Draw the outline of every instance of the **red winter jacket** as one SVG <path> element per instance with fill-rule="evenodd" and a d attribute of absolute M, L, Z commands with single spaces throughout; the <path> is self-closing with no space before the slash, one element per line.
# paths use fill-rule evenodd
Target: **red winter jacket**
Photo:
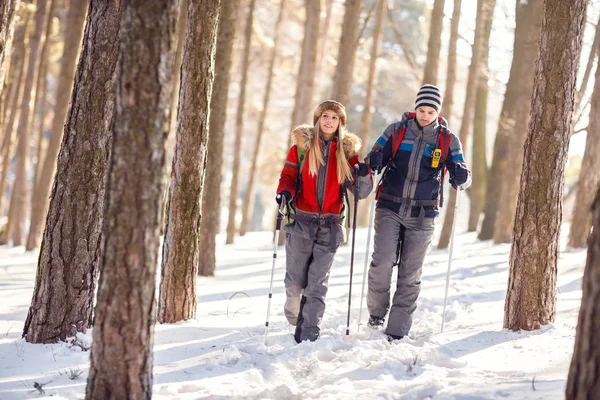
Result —
<path fill-rule="evenodd" d="M 290 192 L 293 199 L 296 194 L 297 177 L 299 164 L 298 153 L 298 146 L 305 151 L 305 156 L 301 180 L 301 189 L 295 200 L 294 205 L 297 210 L 310 213 L 327 214 L 341 214 L 343 202 L 341 188 L 338 182 L 337 172 L 336 149 L 339 143 L 335 138 L 329 145 L 329 156 L 326 165 L 327 170 L 324 196 L 321 205 L 318 200 L 318 174 L 311 176 L 309 172 L 309 156 L 308 151 L 311 139 L 314 132 L 314 127 L 309 125 L 301 125 L 294 129 L 292 136 L 294 144 L 289 151 L 285 164 L 280 177 L 277 193 L 284 191 Z M 359 160 L 357 155 L 361 145 L 360 139 L 353 134 L 346 131 L 343 142 L 344 150 L 352 171 Z"/>

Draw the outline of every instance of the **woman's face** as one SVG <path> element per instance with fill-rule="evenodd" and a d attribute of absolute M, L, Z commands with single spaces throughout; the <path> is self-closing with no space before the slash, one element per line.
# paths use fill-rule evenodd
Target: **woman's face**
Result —
<path fill-rule="evenodd" d="M 437 111 L 433 108 L 428 106 L 423 106 L 416 109 L 416 116 L 419 123 L 423 127 L 428 125 L 436 119 L 438 115 Z"/>
<path fill-rule="evenodd" d="M 332 110 L 326 110 L 320 117 L 320 129 L 325 139 L 327 140 L 333 137 L 339 126 L 340 122 L 339 116 Z"/>

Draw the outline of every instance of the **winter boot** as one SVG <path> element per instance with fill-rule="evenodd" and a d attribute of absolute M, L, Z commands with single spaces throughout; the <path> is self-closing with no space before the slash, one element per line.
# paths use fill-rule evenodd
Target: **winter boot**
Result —
<path fill-rule="evenodd" d="M 386 334 L 388 340 L 391 344 L 394 340 L 399 340 L 403 338 L 403 336 L 388 334 Z"/>
<path fill-rule="evenodd" d="M 384 324 L 385 318 L 381 317 L 373 316 L 375 315 L 370 315 L 369 321 L 368 322 L 368 326 L 373 329 L 378 329 L 382 328 Z"/>

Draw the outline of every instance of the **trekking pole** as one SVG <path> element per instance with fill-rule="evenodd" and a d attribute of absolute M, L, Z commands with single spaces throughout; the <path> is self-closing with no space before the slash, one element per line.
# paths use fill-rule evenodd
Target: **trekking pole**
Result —
<path fill-rule="evenodd" d="M 354 194 L 354 205 L 353 228 L 353 233 L 351 249 L 350 270 L 349 294 L 348 299 L 348 311 L 347 320 L 346 335 L 349 335 L 350 316 L 351 308 L 351 304 L 352 282 L 353 274 L 354 254 L 356 235 L 357 212 L 358 204 L 358 197 L 359 189 L 360 185 L 358 177 L 358 171 L 359 167 L 357 163 L 355 167 L 356 171 L 356 174 Z"/>
<path fill-rule="evenodd" d="M 265 326 L 265 345 L 267 344 L 267 340 L 269 325 L 269 320 L 270 310 L 272 295 L 272 291 L 274 276 L 274 272 L 276 263 L 278 242 L 282 219 L 284 215 L 283 210 L 285 206 L 285 199 L 281 199 L 281 202 L 278 211 L 275 233 L 274 247 L 272 267 L 271 274 L 269 292 L 268 297 L 268 301 L 267 314 Z M 280 198 L 280 194 L 276 197 Z"/>
<path fill-rule="evenodd" d="M 378 171 L 375 171 L 373 178 L 373 183 L 372 198 L 370 207 L 368 231 L 366 249 L 364 261 L 364 266 L 362 286 L 360 301 L 359 315 L 358 322 L 358 330 L 360 330 L 362 313 L 364 296 L 366 279 L 367 275 L 367 269 L 369 254 L 370 246 L 371 234 L 373 223 L 373 217 L 376 200 L 375 195 L 377 188 L 377 181 Z"/>
<path fill-rule="evenodd" d="M 449 252 L 448 266 L 446 280 L 445 293 L 444 298 L 442 318 L 441 327 L 441 333 L 443 333 L 444 328 L 445 314 L 447 298 L 449 286 L 449 282 L 451 270 L 451 266 L 453 250 L 455 238 L 454 237 L 456 221 L 456 210 L 458 209 L 460 202 L 460 189 L 456 196 L 456 202 L 454 216 L 452 224 L 451 233 Z"/>

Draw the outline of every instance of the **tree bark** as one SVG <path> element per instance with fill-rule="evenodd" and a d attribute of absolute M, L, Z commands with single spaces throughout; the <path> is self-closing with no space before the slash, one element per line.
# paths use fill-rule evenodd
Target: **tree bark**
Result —
<path fill-rule="evenodd" d="M 366 89 L 365 102 L 361 118 L 360 136 L 363 144 L 361 148 L 361 158 L 365 156 L 369 149 L 368 143 L 371 130 L 371 124 L 373 116 L 375 79 L 377 71 L 377 61 L 380 50 L 385 16 L 387 0 L 377 0 L 377 5 L 372 40 Z M 368 220 L 371 201 L 360 202 L 359 209 L 359 226 L 365 226 L 369 224 Z"/>
<path fill-rule="evenodd" d="M 221 0 L 221 5 L 216 46 L 214 82 L 210 106 L 210 117 L 207 161 L 202 200 L 202 215 L 199 248 L 203 250 L 199 253 L 198 275 L 209 276 L 214 275 L 216 260 L 216 237 L 219 231 L 220 219 L 222 170 L 224 139 L 224 131 L 226 116 L 232 59 L 232 51 L 235 34 L 235 30 L 239 4 L 239 0 Z"/>
<path fill-rule="evenodd" d="M 470 198 L 470 211 L 468 225 L 468 232 L 474 232 L 477 230 L 484 203 L 487 184 L 486 133 L 488 88 L 488 57 L 490 37 L 496 0 L 486 0 L 484 4 L 486 8 L 484 32 L 481 47 L 482 55 L 481 53 L 480 72 L 477 84 L 474 120 L 473 124 L 472 167 L 472 176 L 473 184 L 470 188 L 471 193 Z"/>
<path fill-rule="evenodd" d="M 594 87 L 591 100 L 591 104 L 585 149 L 579 176 L 573 212 L 568 239 L 568 247 L 585 247 L 592 223 L 589 211 L 594 199 L 593 198 L 594 190 L 598 187 L 598 183 L 600 179 L 600 160 L 598 156 L 600 153 L 600 68 L 596 68 Z M 593 55 L 597 49 L 592 49 Z"/>
<path fill-rule="evenodd" d="M 526 81 L 522 76 L 520 96 L 517 100 L 518 106 L 514 115 L 515 121 L 509 134 L 510 144 L 507 148 L 507 167 L 511 170 L 503 178 L 502 189 L 499 195 L 499 202 L 493 239 L 495 243 L 509 243 L 511 239 L 519 189 L 519 178 L 523 162 L 523 144 L 526 138 L 526 130 L 522 128 L 529 125 L 531 98 L 534 80 L 531 74 Z M 531 69 L 534 62 L 533 54 L 536 54 L 536 47 L 541 30 L 541 23 L 539 17 L 536 24 L 536 17 L 532 16 L 526 23 L 529 27 L 528 34 L 528 41 L 525 48 L 525 57 L 530 58 L 527 62 Z M 540 2 L 529 1 L 529 7 L 539 6 L 533 12 L 543 14 Z"/>
<path fill-rule="evenodd" d="M 441 37 L 443 29 L 444 9 L 445 0 L 435 0 L 434 3 L 431 15 L 429 37 L 428 42 L 426 63 L 425 64 L 422 84 L 428 84 L 437 85 L 438 68 L 441 45 Z"/>
<path fill-rule="evenodd" d="M 43 39 L 42 35 L 45 30 L 47 19 L 47 0 L 38 0 L 35 18 L 35 26 L 29 40 L 29 59 L 24 83 L 23 96 L 21 102 L 21 107 L 17 129 L 17 154 L 15 178 L 15 184 L 13 188 L 16 192 L 15 198 L 14 213 L 8 217 L 13 219 L 13 223 L 9 225 L 13 231 L 7 233 L 7 237 L 12 239 L 13 245 L 18 246 L 23 244 L 25 228 L 25 223 L 28 186 L 29 179 L 27 175 L 29 156 L 29 120 L 31 113 L 30 100 L 33 93 L 33 86 L 36 80 L 36 76 L 39 66 L 40 46 Z"/>
<path fill-rule="evenodd" d="M 120 34 L 119 57 L 116 78 L 115 113 L 112 129 L 112 154 L 107 183 L 106 209 L 103 230 L 105 237 L 101 264 L 102 272 L 99 287 L 89 373 L 86 390 L 86 399 L 150 399 L 152 392 L 152 351 L 156 308 L 155 293 L 159 245 L 159 225 L 162 196 L 162 176 L 165 158 L 165 140 L 168 135 L 176 37 L 176 23 L 178 4 L 177 0 L 131 0 L 125 2 Z"/>
<path fill-rule="evenodd" d="M 17 0 L 5 0 L 0 5 L 0 104 L 4 104 L 4 99 L 5 95 L 4 90 L 5 76 L 6 76 L 10 61 L 10 53 L 12 49 L 12 44 L 16 12 L 17 8 Z M 4 117 L 4 110 L 0 110 L 0 118 Z M 2 129 L 4 120 L 0 119 L 0 129 Z"/>
<path fill-rule="evenodd" d="M 39 184 L 34 187 L 32 202 L 31 221 L 25 250 L 32 250 L 39 246 L 42 226 L 46 213 L 49 193 L 55 170 L 56 162 L 63 134 L 63 128 L 73 87 L 73 81 L 78 53 L 80 48 L 88 2 L 84 0 L 70 0 L 66 20 L 66 28 L 64 47 L 61 64 L 50 139 L 39 178 Z"/>
<path fill-rule="evenodd" d="M 586 67 L 580 88 L 576 93 L 574 111 L 574 115 L 577 116 L 584 110 L 580 110 L 581 101 L 587 89 L 589 79 L 596 57 L 598 53 L 598 48 L 600 45 L 600 18 L 597 23 L 592 46 L 590 52 L 589 56 L 587 60 Z M 574 124 L 571 125 L 574 127 Z M 585 22 L 584 25 L 585 28 Z"/>
<path fill-rule="evenodd" d="M 505 180 L 510 178 L 514 173 L 508 160 L 509 147 L 523 149 L 517 145 L 513 144 L 515 131 L 525 131 L 527 114 L 520 120 L 516 119 L 521 107 L 529 110 L 535 67 L 535 62 L 538 51 L 536 46 L 539 40 L 543 10 L 543 0 L 530 0 L 526 2 L 516 2 L 516 22 L 511 69 L 496 133 L 491 167 L 488 172 L 487 182 L 491 182 L 486 189 L 486 195 L 484 205 L 484 216 L 480 232 L 478 236 L 479 240 L 488 240 L 493 238 L 501 194 L 503 190 Z"/>
<path fill-rule="evenodd" d="M 586 265 L 584 272 L 582 301 L 579 313 L 578 323 L 575 341 L 575 347 L 571 363 L 567 382 L 566 395 L 566 400 L 587 399 L 592 399 L 600 397 L 600 373 L 597 366 L 600 362 L 600 339 L 597 333 L 600 328 L 600 311 L 597 300 L 600 295 L 599 291 L 600 287 L 600 186 L 596 193 L 596 199 L 593 206 L 593 230 L 588 240 L 588 249 Z"/>
<path fill-rule="evenodd" d="M 281 0 L 279 14 L 274 29 L 273 46 L 271 50 L 267 75 L 267 81 L 265 87 L 262 110 L 258 121 L 256 141 L 252 157 L 252 161 L 249 175 L 249 179 L 242 206 L 242 219 L 239 232 L 241 237 L 247 232 L 250 216 L 251 205 L 254 205 L 254 194 L 255 178 L 258 161 L 258 157 L 261 146 L 261 141 L 263 133 L 266 116 L 270 100 L 271 89 L 274 72 L 275 63 L 278 50 L 278 46 L 280 33 L 280 28 L 283 18 L 285 10 L 286 0 Z"/>
<path fill-rule="evenodd" d="M 487 10 L 483 7 L 485 0 L 477 0 L 477 7 L 476 25 L 472 50 L 472 57 L 467 80 L 466 95 L 461 123 L 459 138 L 463 145 L 463 154 L 466 160 L 466 148 L 470 134 L 470 130 L 473 119 L 475 103 L 476 85 L 479 74 L 480 66 L 480 59 L 482 51 L 481 45 Z M 449 243 L 454 219 L 454 211 L 456 203 L 456 191 L 451 189 L 444 222 L 437 247 L 441 249 L 447 248 Z"/>
<path fill-rule="evenodd" d="M 91 322 L 96 283 L 101 253 L 103 214 L 105 199 L 105 187 L 112 142 L 111 128 L 114 111 L 114 79 L 119 47 L 120 23 L 124 3 L 105 0 L 92 2 L 88 14 L 80 60 L 75 77 L 73 95 L 67 117 L 52 190 L 38 262 L 38 268 L 32 301 L 23 333 L 29 343 L 47 343 L 63 340 L 80 332 L 85 332 Z"/>
<path fill-rule="evenodd" d="M 15 50 L 12 62 L 16 70 L 14 75 L 15 79 L 9 98 L 7 99 L 9 111 L 7 113 L 7 117 L 0 128 L 4 134 L 2 144 L 1 153 L 0 192 L 0 216 L 4 208 L 4 196 L 6 191 L 8 170 L 13 151 L 14 144 L 15 128 L 14 124 L 19 113 L 20 107 L 20 100 L 22 96 L 24 75 L 26 69 L 28 57 L 27 35 L 30 17 L 30 13 L 26 11 L 24 19 L 19 27 L 15 30 L 14 37 L 14 46 Z M 8 238 L 5 234 L 5 242 Z"/>
<path fill-rule="evenodd" d="M 242 137 L 244 125 L 244 112 L 246 92 L 247 80 L 249 65 L 253 19 L 255 0 L 250 0 L 244 35 L 244 46 L 242 58 L 242 73 L 236 118 L 236 127 L 234 149 L 234 156 L 232 168 L 232 178 L 230 188 L 228 221 L 226 231 L 226 244 L 233 244 L 236 231 L 236 221 L 238 192 Z"/>
<path fill-rule="evenodd" d="M 340 40 L 336 67 L 331 97 L 334 100 L 338 101 L 347 107 L 349 102 L 355 56 L 356 50 L 358 46 L 358 36 L 360 23 L 360 14 L 362 10 L 363 0 L 345 0 L 345 9 Z"/>
<path fill-rule="evenodd" d="M 326 5 L 325 10 L 325 15 L 320 30 L 321 34 L 320 39 L 319 51 L 317 57 L 314 75 L 316 79 L 315 84 L 317 90 L 313 90 L 313 102 L 318 104 L 322 96 L 326 96 L 323 92 L 325 88 L 323 87 L 328 84 L 322 82 L 328 82 L 328 77 L 326 77 L 324 70 L 325 70 L 324 66 L 327 52 L 331 38 L 329 33 L 330 33 L 331 22 L 333 13 L 333 6 L 334 0 L 325 0 Z"/>
<path fill-rule="evenodd" d="M 167 211 L 168 218 L 163 245 L 162 265 L 158 321 L 171 323 L 196 317 L 196 279 L 200 249 L 199 245 L 200 225 L 202 211 L 200 207 L 203 189 L 203 178 L 206 165 L 206 159 L 210 105 L 214 75 L 214 56 L 220 0 L 189 1 L 184 53 L 181 69 L 181 84 L 177 122 L 176 145 L 171 176 L 171 183 Z"/>
<path fill-rule="evenodd" d="M 509 280 L 505 306 L 504 327 L 513 330 L 532 330 L 554 321 L 556 312 L 556 283 L 559 237 L 562 214 L 563 175 L 568 153 L 568 145 L 582 38 L 582 25 L 586 9 L 587 0 L 575 0 L 569 3 L 558 0 L 545 0 L 543 19 L 531 106 L 530 122 L 525 147 L 520 189 L 514 227 L 514 237 L 511 248 Z"/>
<path fill-rule="evenodd" d="M 30 130 L 33 134 L 35 115 L 39 109 L 39 123 L 40 127 L 38 131 L 38 135 L 35 142 L 35 150 L 36 154 L 33 158 L 33 168 L 34 174 L 32 186 L 33 192 L 35 192 L 39 177 L 39 171 L 43 163 L 42 156 L 42 149 L 44 141 L 44 132 L 45 102 L 47 94 L 47 74 L 49 70 L 48 66 L 48 62 L 50 50 L 50 37 L 52 33 L 52 21 L 56 11 L 57 0 L 49 0 L 49 10 L 47 14 L 47 19 L 45 37 L 41 50 L 39 68 L 37 78 L 35 93 L 35 98 L 33 106 L 33 112 L 30 124 Z M 35 194 L 32 198 L 32 208 L 35 201 Z M 68 24 L 65 32 L 69 29 Z"/>
<path fill-rule="evenodd" d="M 320 1 L 305 0 L 306 17 L 299 69 L 296 79 L 296 86 L 294 104 L 291 120 L 290 133 L 285 151 L 281 164 L 283 166 L 288 151 L 291 146 L 291 132 L 294 127 L 300 124 L 308 122 L 312 122 L 312 112 L 311 103 L 313 96 L 313 92 L 315 81 L 315 69 L 317 54 L 317 46 L 319 35 L 319 31 Z M 279 235 L 278 245 L 283 245 L 285 242 L 285 235 Z M 353 47 L 356 42 L 352 42 Z"/>

